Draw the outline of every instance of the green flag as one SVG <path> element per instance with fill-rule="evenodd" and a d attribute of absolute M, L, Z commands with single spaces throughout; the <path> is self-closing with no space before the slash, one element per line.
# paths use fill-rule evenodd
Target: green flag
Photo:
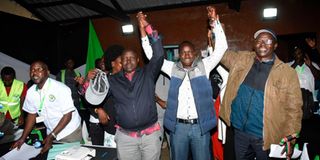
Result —
<path fill-rule="evenodd" d="M 90 19 L 89 22 L 89 28 L 88 45 L 87 55 L 86 64 L 86 69 L 85 74 L 87 74 L 89 70 L 95 68 L 95 60 L 102 57 L 104 53 L 99 41 L 99 40 L 96 33 L 93 25 Z"/>

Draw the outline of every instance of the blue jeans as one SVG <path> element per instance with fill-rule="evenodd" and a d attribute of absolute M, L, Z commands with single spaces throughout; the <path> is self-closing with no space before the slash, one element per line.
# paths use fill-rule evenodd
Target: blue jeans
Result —
<path fill-rule="evenodd" d="M 188 160 L 188 154 L 190 149 L 191 151 L 193 160 L 210 160 L 210 132 L 204 133 L 206 134 L 201 135 L 201 132 L 199 124 L 189 124 L 179 123 L 177 122 L 174 133 L 172 132 L 170 133 L 171 155 L 173 160 Z"/>
<path fill-rule="evenodd" d="M 254 136 L 246 133 L 237 129 L 234 129 L 234 140 L 236 160 L 254 160 L 255 157 L 256 159 L 257 160 L 268 160 L 269 158 L 268 159 L 269 150 L 265 151 L 263 149 L 263 139 Z"/>

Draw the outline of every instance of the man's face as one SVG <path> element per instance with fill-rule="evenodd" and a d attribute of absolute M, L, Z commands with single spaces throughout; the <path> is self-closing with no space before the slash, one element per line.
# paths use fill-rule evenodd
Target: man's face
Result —
<path fill-rule="evenodd" d="M 270 33 L 269 33 L 264 32 L 259 34 L 254 43 L 254 47 L 256 54 L 259 59 L 264 60 L 272 59 L 272 55 L 274 51 L 277 47 L 277 43 L 273 37 Z"/>
<path fill-rule="evenodd" d="M 14 78 L 12 75 L 5 75 L 2 77 L 2 81 L 3 81 L 5 87 L 11 87 L 13 82 Z"/>
<path fill-rule="evenodd" d="M 98 63 L 98 68 L 103 71 L 107 70 L 106 69 L 105 65 L 105 61 L 103 57 Z"/>
<path fill-rule="evenodd" d="M 119 56 L 119 57 L 115 59 L 115 60 L 111 62 L 112 68 L 112 70 L 113 74 L 118 73 L 120 70 L 121 72 L 122 67 L 121 60 L 121 56 Z"/>
<path fill-rule="evenodd" d="M 129 73 L 135 70 L 138 64 L 139 60 L 136 53 L 132 51 L 126 51 L 122 54 L 121 59 L 121 63 L 124 71 Z"/>
<path fill-rule="evenodd" d="M 65 64 L 67 69 L 68 69 L 72 70 L 74 67 L 75 63 L 72 59 L 68 59 L 70 60 L 67 60 Z"/>
<path fill-rule="evenodd" d="M 45 65 L 39 62 L 36 62 L 32 64 L 30 68 L 30 76 L 34 83 L 40 85 L 38 84 L 42 85 L 44 84 L 49 75 L 49 73 L 48 69 L 44 66 Z"/>
<path fill-rule="evenodd" d="M 295 61 L 299 63 L 303 63 L 304 61 L 304 55 L 301 49 L 300 48 L 296 48 L 298 49 L 295 49 L 294 53 L 294 57 Z"/>
<path fill-rule="evenodd" d="M 179 56 L 181 62 L 184 68 L 189 68 L 193 65 L 192 64 L 196 57 L 196 54 L 193 48 L 192 48 L 188 45 L 186 45 L 182 47 L 180 51 Z"/>

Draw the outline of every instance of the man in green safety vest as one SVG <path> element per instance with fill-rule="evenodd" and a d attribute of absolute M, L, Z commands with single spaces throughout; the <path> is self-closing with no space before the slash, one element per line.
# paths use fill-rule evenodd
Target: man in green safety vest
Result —
<path fill-rule="evenodd" d="M 22 125 L 24 122 L 24 118 L 22 113 L 23 113 L 21 108 L 25 98 L 27 89 L 26 85 L 21 81 L 15 79 L 16 77 L 15 71 L 12 67 L 6 66 L 1 70 L 0 91 L 0 114 L 5 114 L 5 117 L 13 122 L 18 125 Z"/>
<path fill-rule="evenodd" d="M 74 104 L 78 111 L 82 120 L 88 121 L 89 119 L 89 114 L 87 110 L 83 107 L 78 89 L 79 83 L 78 85 L 77 79 L 81 77 L 81 74 L 77 71 L 74 70 L 74 66 L 75 64 L 74 59 L 70 58 L 67 58 L 64 64 L 65 65 L 65 69 L 61 70 L 60 71 L 56 76 L 56 80 L 61 82 L 68 86 L 71 90 L 72 94 L 72 97 Z"/>

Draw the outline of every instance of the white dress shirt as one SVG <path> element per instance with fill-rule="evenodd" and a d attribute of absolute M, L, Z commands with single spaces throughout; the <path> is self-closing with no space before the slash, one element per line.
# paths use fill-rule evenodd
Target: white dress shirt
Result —
<path fill-rule="evenodd" d="M 297 73 L 299 79 L 300 87 L 310 91 L 313 95 L 315 95 L 315 80 L 310 68 L 309 68 L 304 62 L 302 66 L 297 65 L 295 69 Z M 319 70 L 319 66 L 316 64 L 312 62 L 312 64 L 315 68 Z M 295 62 L 293 61 L 288 63 L 290 66 Z M 316 99 L 315 96 L 314 96 L 314 100 Z"/>
<path fill-rule="evenodd" d="M 186 119 L 194 119 L 198 118 L 193 93 L 191 87 L 190 80 L 188 76 L 188 74 L 187 73 L 179 89 L 178 102 L 178 109 L 177 118 Z M 202 59 L 205 69 L 207 79 L 208 78 L 211 71 L 219 62 L 222 58 L 224 54 L 228 47 L 226 39 L 224 32 L 220 23 L 216 21 L 215 24 L 214 32 L 216 40 L 215 43 L 215 49 L 212 54 L 211 54 L 207 57 Z M 143 37 L 142 40 L 142 45 L 146 56 L 149 60 L 152 56 L 153 52 L 149 42 L 148 37 Z M 174 65 L 174 62 L 165 59 L 162 66 L 161 70 L 165 73 L 170 77 L 171 77 L 173 65 Z M 211 49 L 212 51 L 212 48 L 208 48 Z M 210 87 L 212 86 L 207 86 Z"/>
<path fill-rule="evenodd" d="M 29 113 L 33 114 L 37 114 L 44 118 L 44 123 L 47 128 L 47 134 L 50 134 L 58 124 L 64 114 L 72 112 L 72 117 L 69 123 L 61 131 L 57 136 L 56 140 L 60 140 L 69 135 L 77 129 L 80 125 L 81 120 L 77 110 L 74 105 L 71 95 L 71 90 L 64 84 L 48 77 L 42 89 L 38 89 L 36 84 L 32 86 L 32 87 L 28 89 L 25 101 L 23 105 L 23 110 Z M 39 111 L 41 102 L 43 105 L 41 111 Z"/>

